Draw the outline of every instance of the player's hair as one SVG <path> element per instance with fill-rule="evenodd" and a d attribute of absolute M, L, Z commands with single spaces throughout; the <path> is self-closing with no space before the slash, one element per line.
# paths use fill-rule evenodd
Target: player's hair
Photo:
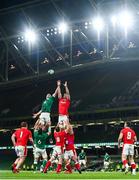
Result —
<path fill-rule="evenodd" d="M 56 132 L 60 132 L 60 127 L 58 126 L 56 126 L 55 129 Z"/>
<path fill-rule="evenodd" d="M 23 127 L 27 127 L 28 126 L 27 122 L 21 122 L 21 125 L 19 126 Z"/>
<path fill-rule="evenodd" d="M 131 127 L 131 122 L 127 121 L 123 124 L 126 124 L 126 127 Z"/>
<path fill-rule="evenodd" d="M 38 134 L 41 135 L 42 134 L 42 130 L 41 127 L 38 131 Z"/>

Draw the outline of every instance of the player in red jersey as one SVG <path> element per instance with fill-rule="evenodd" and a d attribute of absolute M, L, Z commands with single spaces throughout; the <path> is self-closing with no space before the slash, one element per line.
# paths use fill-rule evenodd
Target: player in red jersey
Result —
<path fill-rule="evenodd" d="M 59 125 L 57 126 L 56 127 L 54 131 L 54 136 L 56 143 L 54 149 L 53 147 L 53 152 L 51 157 L 47 163 L 45 167 L 43 172 L 46 173 L 47 173 L 48 168 L 51 166 L 51 162 L 57 158 L 58 156 L 58 165 L 56 171 L 58 173 L 62 172 L 61 171 L 63 158 L 64 148 L 65 138 L 67 131 L 67 129 L 63 130 L 65 129 L 62 129 Z"/>
<path fill-rule="evenodd" d="M 21 124 L 21 128 L 17 130 L 13 133 L 11 138 L 18 158 L 15 161 L 12 166 L 12 171 L 15 173 L 19 172 L 19 169 L 25 160 L 25 159 L 27 155 L 27 144 L 28 140 L 33 144 L 32 134 L 30 130 L 28 130 L 28 124 L 26 122 L 22 122 Z"/>
<path fill-rule="evenodd" d="M 65 150 L 64 157 L 66 165 L 66 169 L 68 169 L 64 172 L 67 173 L 72 173 L 72 169 L 70 163 L 71 160 L 73 160 L 75 164 L 75 167 L 80 174 L 81 174 L 80 166 L 78 160 L 74 144 L 74 132 L 72 126 L 72 124 L 71 126 L 69 122 L 67 126 L 68 128 L 68 129 L 65 140 Z"/>
<path fill-rule="evenodd" d="M 125 168 L 125 173 L 127 173 L 129 168 L 128 161 L 128 155 L 129 157 L 129 161 L 131 165 L 132 170 L 132 174 L 135 175 L 136 173 L 136 165 L 134 161 L 134 144 L 137 140 L 136 133 L 129 127 L 129 123 L 127 122 L 125 122 L 124 127 L 121 131 L 118 139 L 118 148 L 120 148 L 120 143 L 123 142 L 122 158 L 122 161 Z"/>
<path fill-rule="evenodd" d="M 59 123 L 64 122 L 65 124 L 68 120 L 69 113 L 68 111 L 70 104 L 70 94 L 69 89 L 67 84 L 67 80 L 64 84 L 65 90 L 64 96 L 63 94 L 63 98 L 62 95 L 61 90 L 60 85 L 61 87 L 61 81 L 57 81 L 58 88 L 58 92 L 59 106 L 58 110 L 59 112 L 59 117 L 58 121 Z"/>

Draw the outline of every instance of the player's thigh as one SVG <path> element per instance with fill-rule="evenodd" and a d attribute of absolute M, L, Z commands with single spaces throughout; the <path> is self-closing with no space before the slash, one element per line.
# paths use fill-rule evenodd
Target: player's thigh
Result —
<path fill-rule="evenodd" d="M 16 153 L 18 157 L 23 157 L 27 156 L 27 148 L 23 146 L 16 146 L 15 149 Z"/>
<path fill-rule="evenodd" d="M 129 145 L 129 154 L 130 156 L 134 156 L 134 145 Z"/>
<path fill-rule="evenodd" d="M 83 161 L 83 165 L 86 165 L 86 161 L 84 159 Z"/>
<path fill-rule="evenodd" d="M 35 148 L 34 153 L 34 158 L 37 159 L 41 156 L 41 153 L 39 148 Z"/>
<path fill-rule="evenodd" d="M 69 151 L 65 151 L 64 155 L 64 159 L 67 160 L 69 160 L 71 157 Z"/>
<path fill-rule="evenodd" d="M 50 113 L 41 113 L 40 118 L 40 122 L 42 125 L 46 124 L 50 124 L 51 122 Z"/>
<path fill-rule="evenodd" d="M 47 157 L 47 153 L 45 149 L 43 151 L 42 149 L 41 155 L 43 159 L 47 159 L 48 155 Z"/>
<path fill-rule="evenodd" d="M 122 151 L 122 157 L 130 155 L 129 154 L 129 144 L 124 144 Z"/>
<path fill-rule="evenodd" d="M 55 160 L 56 157 L 61 158 L 63 153 L 62 152 L 61 148 L 56 146 L 53 148 L 53 151 L 52 156 Z"/>
<path fill-rule="evenodd" d="M 79 160 L 79 164 L 81 165 L 82 164 L 82 160 Z"/>

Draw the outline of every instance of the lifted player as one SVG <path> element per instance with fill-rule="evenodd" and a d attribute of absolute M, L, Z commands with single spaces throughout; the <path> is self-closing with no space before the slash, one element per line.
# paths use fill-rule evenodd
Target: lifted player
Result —
<path fill-rule="evenodd" d="M 43 162 L 42 163 L 40 171 L 42 172 L 46 164 L 47 160 L 46 144 L 47 137 L 48 138 L 50 137 L 48 136 L 52 133 L 48 132 L 48 134 L 46 131 L 42 130 L 42 127 L 40 125 L 39 120 L 35 123 L 34 130 L 34 170 L 37 170 L 37 166 L 39 161 L 39 158 L 43 157 L 42 158 Z"/>
<path fill-rule="evenodd" d="M 67 170 L 66 169 L 65 173 L 72 173 L 72 169 L 70 164 L 71 160 L 74 161 L 76 170 L 81 174 L 80 166 L 78 162 L 77 156 L 74 144 L 74 132 L 72 127 L 73 126 L 69 124 L 71 123 L 67 123 L 67 132 L 65 138 L 65 150 L 64 157 L 66 165 L 67 166 L 65 166 Z"/>
<path fill-rule="evenodd" d="M 16 153 L 18 157 L 15 161 L 12 166 L 12 170 L 14 174 L 15 173 L 19 172 L 19 170 L 21 166 L 25 160 L 25 159 L 27 155 L 27 144 L 28 140 L 33 144 L 32 134 L 31 131 L 28 130 L 28 124 L 26 122 L 22 122 L 21 124 L 21 128 L 15 131 L 13 134 L 11 138 L 14 146 L 15 148 Z"/>
<path fill-rule="evenodd" d="M 56 143 L 54 149 L 53 147 L 53 152 L 51 157 L 47 163 L 45 167 L 43 172 L 46 173 L 47 173 L 48 168 L 51 166 L 53 160 L 57 158 L 58 156 L 58 163 L 56 171 L 58 173 L 62 172 L 61 171 L 63 158 L 64 146 L 65 137 L 67 132 L 67 129 L 63 130 L 61 127 L 57 126 L 56 127 L 54 131 L 54 136 Z"/>
<path fill-rule="evenodd" d="M 63 96 L 62 98 L 61 87 L 61 81 L 57 81 L 58 91 L 59 107 L 59 117 L 58 121 L 59 123 L 64 122 L 66 125 L 67 120 L 68 122 L 68 118 L 69 114 L 68 111 L 70 104 L 70 94 L 69 89 L 67 84 L 67 80 L 64 84 L 65 90 L 65 92 Z"/>
<path fill-rule="evenodd" d="M 40 115 L 40 122 L 42 125 L 46 125 L 51 126 L 51 120 L 50 116 L 52 105 L 56 96 L 58 91 L 58 86 L 55 91 L 52 95 L 48 93 L 46 96 L 46 98 L 43 102 L 42 105 L 41 110 L 33 115 L 33 118 L 35 118 Z"/>
<path fill-rule="evenodd" d="M 132 170 L 132 174 L 135 175 L 136 175 L 136 165 L 134 161 L 134 144 L 137 140 L 136 134 L 135 134 L 134 130 L 133 130 L 129 127 L 129 123 L 127 122 L 125 122 L 124 127 L 121 131 L 118 139 L 118 148 L 120 148 L 120 143 L 123 141 L 122 159 L 123 164 L 125 168 L 125 173 L 127 173 L 129 169 L 129 167 L 127 158 L 129 155 L 129 159 L 131 166 Z"/>

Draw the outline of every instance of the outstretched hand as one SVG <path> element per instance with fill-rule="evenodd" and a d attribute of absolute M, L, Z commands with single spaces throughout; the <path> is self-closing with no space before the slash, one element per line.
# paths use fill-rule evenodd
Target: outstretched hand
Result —
<path fill-rule="evenodd" d="M 37 116 L 37 114 L 33 114 L 32 118 L 33 116 L 34 120 Z"/>
<path fill-rule="evenodd" d="M 57 86 L 60 86 L 61 85 L 61 81 L 59 79 L 57 82 Z"/>
<path fill-rule="evenodd" d="M 65 81 L 64 86 L 67 87 L 67 81 Z"/>

